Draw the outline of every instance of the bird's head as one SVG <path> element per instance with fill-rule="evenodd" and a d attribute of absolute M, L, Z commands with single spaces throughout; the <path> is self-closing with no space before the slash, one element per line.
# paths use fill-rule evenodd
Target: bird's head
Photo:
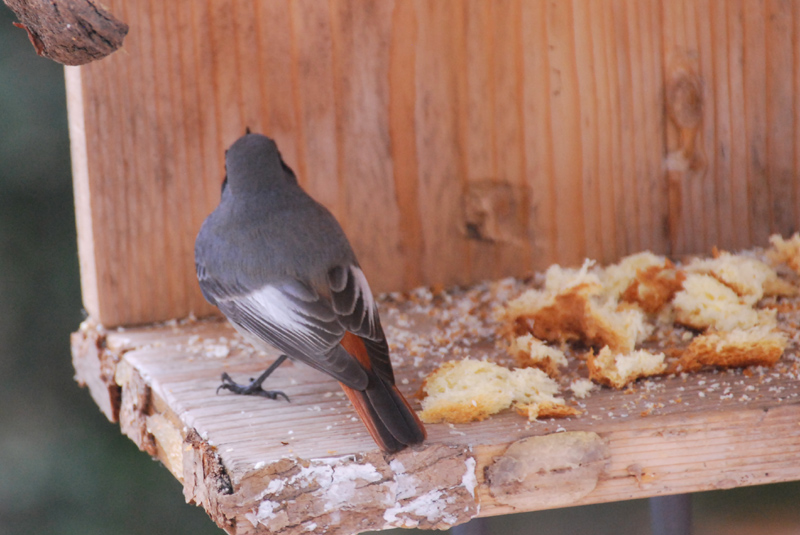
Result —
<path fill-rule="evenodd" d="M 293 172 L 284 162 L 274 140 L 261 134 L 247 133 L 232 144 L 226 152 L 227 187 L 236 195 L 243 194 L 247 195 L 270 190 L 286 182 L 296 183 L 296 178 Z"/>

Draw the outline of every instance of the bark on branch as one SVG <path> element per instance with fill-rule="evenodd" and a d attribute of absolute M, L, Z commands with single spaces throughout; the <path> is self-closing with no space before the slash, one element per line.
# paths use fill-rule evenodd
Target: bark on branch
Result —
<path fill-rule="evenodd" d="M 119 48 L 128 31 L 127 25 L 90 0 L 4 0 L 11 10 L 15 12 L 21 22 L 13 24 L 26 30 L 37 54 L 66 65 L 82 65 L 105 57 Z"/>

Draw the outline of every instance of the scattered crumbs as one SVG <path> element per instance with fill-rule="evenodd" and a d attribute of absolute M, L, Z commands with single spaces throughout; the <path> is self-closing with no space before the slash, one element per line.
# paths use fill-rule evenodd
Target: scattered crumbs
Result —
<path fill-rule="evenodd" d="M 264 461 L 260 461 L 254 465 L 254 470 L 259 470 L 265 467 L 266 466 L 266 462 Z"/>
<path fill-rule="evenodd" d="M 212 345 L 207 347 L 206 354 L 211 357 L 216 358 L 223 358 L 227 357 L 230 353 L 230 348 L 226 345 Z"/>

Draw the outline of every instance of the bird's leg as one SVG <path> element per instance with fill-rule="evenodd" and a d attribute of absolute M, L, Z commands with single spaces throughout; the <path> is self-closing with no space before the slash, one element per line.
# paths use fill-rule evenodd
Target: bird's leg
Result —
<path fill-rule="evenodd" d="M 246 395 L 256 395 L 269 398 L 274 400 L 281 396 L 288 401 L 290 401 L 287 395 L 281 391 L 271 391 L 265 390 L 260 386 L 271 374 L 276 369 L 288 358 L 287 355 L 280 355 L 260 376 L 246 385 L 241 385 L 233 381 L 231 377 L 224 371 L 221 377 L 222 383 L 217 389 L 218 394 L 220 389 L 229 390 L 237 394 Z"/>

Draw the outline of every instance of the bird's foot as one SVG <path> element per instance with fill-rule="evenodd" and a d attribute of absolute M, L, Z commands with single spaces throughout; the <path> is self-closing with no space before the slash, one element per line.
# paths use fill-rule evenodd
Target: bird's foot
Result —
<path fill-rule="evenodd" d="M 221 377 L 222 383 L 217 389 L 217 394 L 222 389 L 227 390 L 242 395 L 255 395 L 265 397 L 274 400 L 279 397 L 283 397 L 288 401 L 290 401 L 289 397 L 282 391 L 278 391 L 264 390 L 261 386 L 265 379 L 287 359 L 287 355 L 281 355 L 276 361 L 255 380 L 251 378 L 249 384 L 243 385 L 237 383 L 224 371 Z"/>
<path fill-rule="evenodd" d="M 221 390 L 228 390 L 234 393 L 242 395 L 254 395 L 264 397 L 274 400 L 281 396 L 288 401 L 290 401 L 288 397 L 284 392 L 275 390 L 264 390 L 261 385 L 260 381 L 251 379 L 250 383 L 245 385 L 237 383 L 226 373 L 221 375 L 222 384 L 217 387 L 217 394 Z"/>

